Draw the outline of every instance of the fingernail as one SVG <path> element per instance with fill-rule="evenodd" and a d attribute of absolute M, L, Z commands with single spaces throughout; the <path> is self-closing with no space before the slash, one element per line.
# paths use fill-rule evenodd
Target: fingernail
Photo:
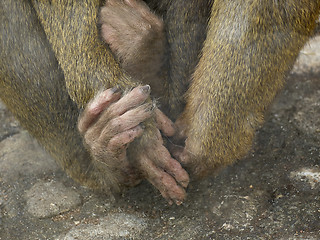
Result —
<path fill-rule="evenodd" d="M 111 87 L 111 91 L 114 93 L 116 93 L 122 90 L 118 87 L 116 86 L 112 88 Z"/>
<path fill-rule="evenodd" d="M 148 85 L 144 85 L 146 86 L 142 86 L 140 89 L 143 93 L 148 94 L 150 91 L 150 86 Z"/>
<path fill-rule="evenodd" d="M 184 181 L 182 181 L 181 184 L 184 188 L 188 188 L 187 187 L 189 183 L 190 182 Z"/>

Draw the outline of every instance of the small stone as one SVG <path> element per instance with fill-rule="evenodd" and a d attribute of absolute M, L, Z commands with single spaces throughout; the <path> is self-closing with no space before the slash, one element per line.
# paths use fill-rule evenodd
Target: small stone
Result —
<path fill-rule="evenodd" d="M 320 169 L 318 168 L 303 168 L 298 171 L 294 171 L 290 173 L 290 177 L 297 183 L 301 183 L 304 185 L 308 184 L 311 188 L 312 189 L 320 188 Z"/>
<path fill-rule="evenodd" d="M 75 226 L 76 225 L 79 225 L 80 223 L 80 221 L 74 221 Z"/>

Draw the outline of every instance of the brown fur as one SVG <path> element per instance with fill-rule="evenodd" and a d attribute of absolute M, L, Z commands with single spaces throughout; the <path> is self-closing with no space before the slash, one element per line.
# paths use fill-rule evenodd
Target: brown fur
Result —
<path fill-rule="evenodd" d="M 252 0 L 248 1 L 198 1 L 168 0 L 166 1 L 147 1 L 163 17 L 168 45 L 165 49 L 167 58 L 164 79 L 163 108 L 168 116 L 175 120 L 183 112 L 180 118 L 186 125 L 186 143 L 184 163 L 194 174 L 202 176 L 209 174 L 219 166 L 227 165 L 244 156 L 250 148 L 255 130 L 263 122 L 263 114 L 283 84 L 285 76 L 291 68 L 300 50 L 313 33 L 320 10 L 319 0 L 269 1 Z M 108 189 L 118 185 L 118 178 L 108 168 L 92 160 L 90 153 L 84 148 L 81 137 L 76 128 L 79 111 L 102 89 L 117 86 L 122 89 L 129 89 L 138 85 L 140 79 L 135 80 L 121 68 L 111 52 L 102 41 L 97 26 L 100 1 L 96 0 L 76 1 L 67 0 L 53 1 L 19 1 L 5 0 L 0 3 L 1 58 L 0 71 L 0 97 L 21 122 L 57 160 L 66 171 L 74 178 L 90 187 Z M 156 129 L 156 122 L 152 119 L 145 123 L 145 129 L 142 137 L 133 142 L 128 150 L 134 162 L 138 153 L 153 148 Z"/>

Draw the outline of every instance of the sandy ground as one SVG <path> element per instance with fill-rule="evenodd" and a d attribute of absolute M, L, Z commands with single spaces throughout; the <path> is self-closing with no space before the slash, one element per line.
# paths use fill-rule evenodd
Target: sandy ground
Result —
<path fill-rule="evenodd" d="M 14 119 L 2 103 L 0 103 L 0 240 L 75 239 L 189 239 L 320 239 L 320 36 L 306 45 L 283 90 L 278 96 L 266 117 L 265 125 L 259 130 L 252 150 L 246 158 L 223 170 L 217 176 L 208 178 L 204 181 L 192 183 L 188 189 L 188 198 L 182 206 L 168 206 L 156 190 L 146 182 L 120 196 L 114 197 L 99 195 L 79 185 L 70 179 Z"/>

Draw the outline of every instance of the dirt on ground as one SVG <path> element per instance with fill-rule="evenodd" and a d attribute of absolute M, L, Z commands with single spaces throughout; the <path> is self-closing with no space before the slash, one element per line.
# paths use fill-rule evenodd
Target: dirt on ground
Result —
<path fill-rule="evenodd" d="M 26 131 L 22 129 L 3 104 L 0 103 L 0 240 L 53 239 L 57 240 L 88 239 L 155 239 L 159 240 L 176 239 L 180 240 L 205 239 L 320 239 L 320 36 L 307 44 L 288 79 L 283 91 L 279 94 L 266 116 L 265 124 L 258 131 L 254 145 L 247 157 L 224 169 L 216 175 L 199 182 L 192 182 L 188 188 L 188 198 L 182 206 L 169 206 L 151 185 L 145 182 L 119 196 L 112 197 L 95 193 L 77 184 L 64 173 L 51 158 Z"/>

